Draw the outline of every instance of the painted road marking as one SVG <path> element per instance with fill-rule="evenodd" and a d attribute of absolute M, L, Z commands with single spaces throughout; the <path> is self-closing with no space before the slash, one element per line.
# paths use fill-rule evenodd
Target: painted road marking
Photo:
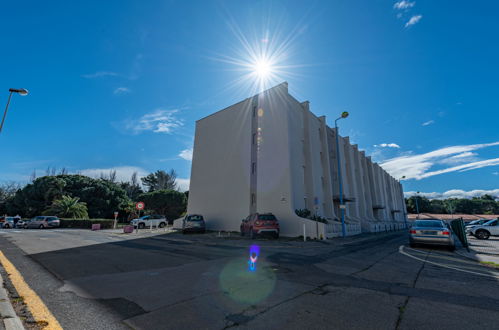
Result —
<path fill-rule="evenodd" d="M 10 279 L 18 293 L 22 297 L 33 317 L 38 322 L 43 323 L 47 322 L 47 326 L 43 329 L 52 330 L 58 330 L 62 329 L 61 325 L 49 310 L 38 295 L 32 290 L 24 280 L 24 278 L 11 262 L 5 256 L 1 250 L 0 252 L 0 261 L 8 274 Z"/>
<path fill-rule="evenodd" d="M 499 274 L 498 274 L 494 272 L 494 274 L 488 274 L 477 272 L 472 271 L 459 268 L 443 264 L 423 259 L 412 255 L 404 251 L 404 247 L 402 244 L 399 248 L 399 253 L 400 253 L 409 257 L 417 260 L 435 265 L 446 268 L 467 273 L 483 276 L 490 277 L 497 279 L 499 279 Z"/>

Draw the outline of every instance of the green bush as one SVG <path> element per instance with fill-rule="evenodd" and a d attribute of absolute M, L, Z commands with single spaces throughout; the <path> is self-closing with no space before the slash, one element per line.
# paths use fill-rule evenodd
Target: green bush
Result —
<path fill-rule="evenodd" d="M 295 209 L 295 213 L 300 217 L 305 218 L 309 218 L 311 214 L 311 211 L 307 209 Z"/>
<path fill-rule="evenodd" d="M 93 223 L 94 224 L 99 224 L 101 225 L 101 229 L 112 229 L 114 224 L 114 220 L 106 219 L 87 219 L 81 220 L 83 219 L 61 219 L 60 222 L 60 227 L 63 228 L 72 228 L 87 229 L 91 229 Z"/>

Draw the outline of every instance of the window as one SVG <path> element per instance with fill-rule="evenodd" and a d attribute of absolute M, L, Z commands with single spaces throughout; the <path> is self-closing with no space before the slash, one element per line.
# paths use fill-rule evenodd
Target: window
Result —
<path fill-rule="evenodd" d="M 253 107 L 252 116 L 255 117 L 256 115 L 256 108 L 258 107 L 254 106 Z"/>
<path fill-rule="evenodd" d="M 251 169 L 253 175 L 256 171 L 256 164 L 254 161 L 252 164 L 252 168 Z"/>
<path fill-rule="evenodd" d="M 251 195 L 251 203 L 252 205 L 256 204 L 256 196 L 253 192 Z"/>
<path fill-rule="evenodd" d="M 256 143 L 256 133 L 253 133 L 252 136 L 252 144 L 255 145 Z"/>

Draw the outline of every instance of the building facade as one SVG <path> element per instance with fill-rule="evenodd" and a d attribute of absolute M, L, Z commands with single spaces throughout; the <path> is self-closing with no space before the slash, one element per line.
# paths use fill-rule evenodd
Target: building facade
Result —
<path fill-rule="evenodd" d="M 339 236 L 341 232 L 336 131 L 327 125 L 325 116 L 317 117 L 310 110 L 309 101 L 299 102 L 289 94 L 287 83 L 283 83 L 261 93 L 197 121 L 196 126 L 188 204 L 188 213 L 203 214 L 209 230 L 238 231 L 242 219 L 250 214 L 271 212 L 279 219 L 282 236 L 299 236 L 306 232 L 306 236 L 324 238 Z M 353 235 L 362 232 L 384 231 L 405 228 L 406 210 L 401 184 L 350 142 L 348 137 L 339 136 L 340 165 L 343 182 L 343 194 L 347 235 Z M 304 209 L 326 219 L 327 223 L 318 222 L 298 216 L 295 211 Z"/>

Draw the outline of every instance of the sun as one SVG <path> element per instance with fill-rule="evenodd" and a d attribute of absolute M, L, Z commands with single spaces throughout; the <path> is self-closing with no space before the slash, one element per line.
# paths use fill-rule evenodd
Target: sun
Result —
<path fill-rule="evenodd" d="M 253 72 L 256 76 L 259 79 L 263 80 L 267 80 L 271 76 L 273 72 L 273 68 L 271 63 L 268 60 L 264 59 L 259 59 L 254 63 L 253 68 Z"/>
<path fill-rule="evenodd" d="M 267 89 L 291 78 L 295 79 L 300 76 L 299 70 L 305 65 L 290 64 L 290 60 L 296 57 L 296 48 L 294 44 L 296 40 L 301 34 L 298 26 L 289 29 L 289 33 L 287 35 L 280 24 L 272 25 L 270 22 L 275 20 L 266 19 L 261 29 L 255 28 L 245 31 L 236 23 L 234 19 L 229 18 L 227 23 L 237 42 L 235 46 L 231 46 L 228 50 L 222 53 L 216 54 L 211 59 L 229 64 L 227 70 L 236 72 L 235 79 L 227 83 L 227 90 L 231 89 L 241 91 L 249 89 L 249 93 L 254 94 L 259 93 Z"/>

